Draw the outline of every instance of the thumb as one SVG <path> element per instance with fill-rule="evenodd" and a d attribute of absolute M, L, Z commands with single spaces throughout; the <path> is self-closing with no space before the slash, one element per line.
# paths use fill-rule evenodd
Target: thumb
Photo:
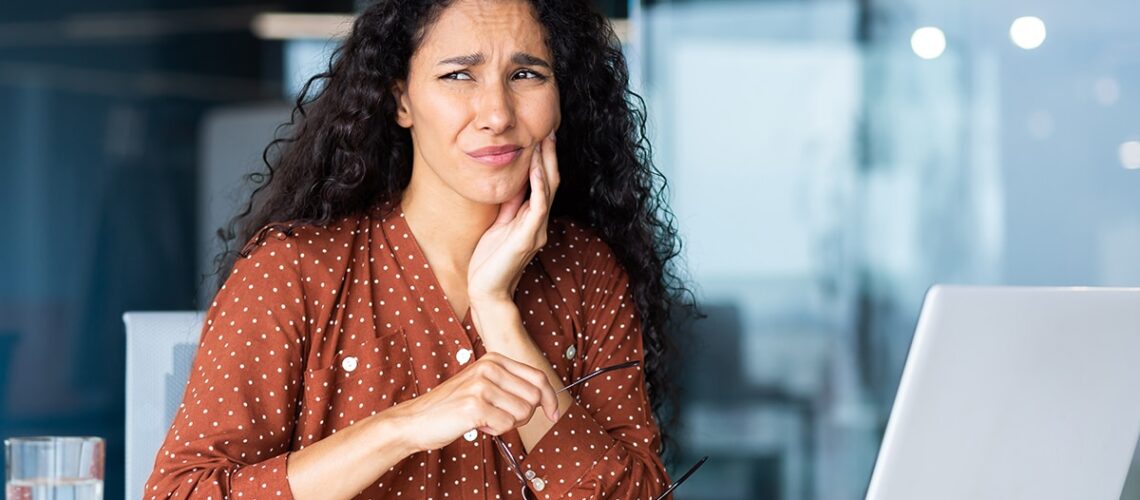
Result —
<path fill-rule="evenodd" d="M 500 205 L 498 215 L 493 225 L 498 226 L 508 223 L 514 219 L 525 199 L 525 192 L 526 186 L 524 185 L 523 189 L 518 192 L 514 197 Z"/>

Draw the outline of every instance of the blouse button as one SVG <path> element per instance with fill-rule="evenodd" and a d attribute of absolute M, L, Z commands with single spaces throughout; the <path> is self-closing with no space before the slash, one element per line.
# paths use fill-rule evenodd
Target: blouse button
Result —
<path fill-rule="evenodd" d="M 346 372 L 350 372 L 354 371 L 357 367 L 357 358 L 350 356 L 343 359 L 341 366 Z"/>
<path fill-rule="evenodd" d="M 473 352 L 465 348 L 461 348 L 456 354 L 456 358 L 460 365 L 465 365 L 470 359 Z"/>
<path fill-rule="evenodd" d="M 466 441 L 470 442 L 475 440 L 477 438 L 478 434 L 477 430 L 476 429 L 472 429 L 464 434 L 463 437 Z"/>
<path fill-rule="evenodd" d="M 534 490 L 540 492 L 545 488 L 545 483 L 543 479 L 539 478 L 535 478 L 531 480 Z"/>
<path fill-rule="evenodd" d="M 524 475 L 527 480 L 533 480 L 536 476 L 535 472 L 532 470 L 529 470 L 525 471 Z"/>
<path fill-rule="evenodd" d="M 576 354 L 576 348 L 573 344 L 566 349 L 565 354 L 565 358 L 568 360 L 573 360 Z"/>

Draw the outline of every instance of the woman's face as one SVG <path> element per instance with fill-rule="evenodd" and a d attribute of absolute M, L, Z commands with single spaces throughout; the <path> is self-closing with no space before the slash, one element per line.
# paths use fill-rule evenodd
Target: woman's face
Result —
<path fill-rule="evenodd" d="M 527 186 L 529 166 L 536 146 L 560 124 L 559 94 L 553 73 L 553 60 L 544 38 L 543 28 L 534 17 L 529 3 L 523 0 L 458 0 L 443 11 L 436 22 L 428 27 L 422 42 L 411 58 L 408 80 L 396 83 L 397 123 L 410 130 L 414 146 L 412 189 L 422 189 L 438 195 L 440 189 L 449 190 L 470 201 L 486 204 L 502 204 Z M 504 146 L 508 153 L 488 156 L 484 148 Z"/>

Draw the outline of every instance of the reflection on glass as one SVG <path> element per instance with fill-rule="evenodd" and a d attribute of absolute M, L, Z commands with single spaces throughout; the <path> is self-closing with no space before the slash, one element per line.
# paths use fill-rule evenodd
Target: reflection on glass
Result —
<path fill-rule="evenodd" d="M 911 37 L 911 47 L 915 54 L 924 59 L 935 59 L 941 56 L 946 48 L 946 37 L 942 30 L 936 27 L 923 27 L 916 30 Z"/>
<path fill-rule="evenodd" d="M 672 462 L 679 467 L 705 454 L 713 458 L 678 496 L 696 498 L 857 499 L 866 486 L 925 290 L 933 283 L 1140 286 L 1140 221 L 1130 169 L 1140 169 L 1140 141 L 1136 141 L 1135 102 L 1129 91 L 1140 83 L 1130 48 L 1140 41 L 1134 26 L 1140 3 L 1112 0 L 1060 7 L 1048 29 L 1039 17 L 1016 17 L 977 2 L 791 2 L 667 0 L 643 3 L 642 27 L 645 92 L 654 129 L 655 160 L 668 177 L 690 269 L 709 317 L 688 331 L 680 437 L 684 455 Z"/>
<path fill-rule="evenodd" d="M 1044 43 L 1047 34 L 1045 24 L 1040 18 L 1032 16 L 1016 18 L 1012 23 L 1009 31 L 1010 37 L 1014 44 L 1023 49 L 1030 50 L 1038 48 Z"/>

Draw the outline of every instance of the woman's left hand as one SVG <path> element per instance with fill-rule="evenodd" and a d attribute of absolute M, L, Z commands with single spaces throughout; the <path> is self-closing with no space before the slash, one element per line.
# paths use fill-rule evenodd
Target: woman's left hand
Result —
<path fill-rule="evenodd" d="M 530 198 L 525 200 L 526 186 L 512 199 L 500 205 L 498 217 L 483 235 L 473 252 L 468 271 L 468 297 L 472 304 L 483 301 L 512 301 L 515 289 L 525 267 L 546 242 L 550 209 L 560 180 L 553 131 L 550 136 L 541 141 L 533 154 L 529 174 Z"/>

